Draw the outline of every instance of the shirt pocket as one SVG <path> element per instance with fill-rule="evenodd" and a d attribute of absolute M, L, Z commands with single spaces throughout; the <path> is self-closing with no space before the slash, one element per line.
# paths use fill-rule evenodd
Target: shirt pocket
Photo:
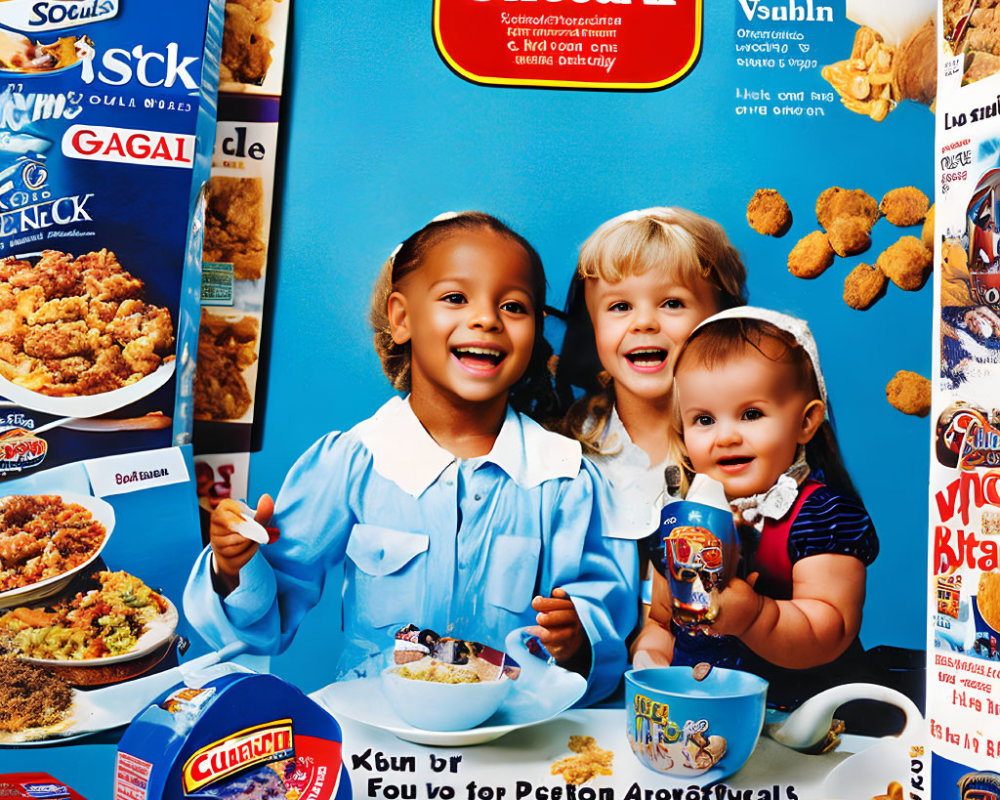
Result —
<path fill-rule="evenodd" d="M 529 607 L 535 591 L 541 545 L 540 540 L 536 538 L 510 535 L 500 535 L 494 537 L 490 550 L 486 576 L 487 584 L 486 598 L 489 603 L 517 614 L 523 613 Z"/>
<path fill-rule="evenodd" d="M 426 580 L 426 552 L 429 546 L 429 537 L 424 534 L 402 531 L 369 524 L 356 524 L 352 529 L 345 553 L 355 567 L 355 608 L 350 611 L 361 623 L 378 628 L 415 621 L 413 617 L 422 611 Z"/>

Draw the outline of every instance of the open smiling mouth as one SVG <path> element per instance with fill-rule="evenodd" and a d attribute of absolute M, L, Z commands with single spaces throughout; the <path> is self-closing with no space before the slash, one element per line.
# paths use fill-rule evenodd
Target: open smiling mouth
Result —
<path fill-rule="evenodd" d="M 735 457 L 719 459 L 718 464 L 723 470 L 728 469 L 737 469 L 751 463 L 755 458 L 750 456 L 746 456 L 744 457 Z"/>
<path fill-rule="evenodd" d="M 667 360 L 668 352 L 666 349 L 652 347 L 654 348 L 642 348 L 633 350 L 625 354 L 626 359 L 635 366 L 641 368 L 650 369 L 659 367 Z"/>
<path fill-rule="evenodd" d="M 452 349 L 452 353 L 462 365 L 475 370 L 490 370 L 500 365 L 506 356 L 504 352 L 493 348 L 473 347 L 457 347 Z"/>

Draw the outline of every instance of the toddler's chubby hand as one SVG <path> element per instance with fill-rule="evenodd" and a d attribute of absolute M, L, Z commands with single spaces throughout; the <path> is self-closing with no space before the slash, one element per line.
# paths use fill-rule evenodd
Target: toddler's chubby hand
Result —
<path fill-rule="evenodd" d="M 536 620 L 538 625 L 527 628 L 528 632 L 536 636 L 560 665 L 567 666 L 572 660 L 576 669 L 575 658 L 582 648 L 589 657 L 589 648 L 583 648 L 588 639 L 568 593 L 563 588 L 555 588 L 550 597 L 536 596 L 531 603 L 532 607 L 537 613 Z"/>
<path fill-rule="evenodd" d="M 750 582 L 733 577 L 719 595 L 719 613 L 715 620 L 707 629 L 711 633 L 719 635 L 729 635 L 740 637 L 750 628 L 760 615 L 765 599 L 753 589 L 753 583 L 757 577 L 756 573 L 748 576 Z"/>
<path fill-rule="evenodd" d="M 257 551 L 259 545 L 235 530 L 243 519 L 241 506 L 233 500 L 224 498 L 212 512 L 210 523 L 210 544 L 213 552 L 214 564 L 213 576 L 218 593 L 225 597 L 239 585 L 239 572 Z M 274 503 L 271 497 L 266 494 L 259 499 L 254 519 L 262 525 L 267 525 L 273 515 Z"/>

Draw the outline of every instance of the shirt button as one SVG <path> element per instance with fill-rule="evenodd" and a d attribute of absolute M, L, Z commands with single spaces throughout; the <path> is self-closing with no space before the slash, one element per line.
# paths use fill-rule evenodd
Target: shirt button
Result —
<path fill-rule="evenodd" d="M 480 501 L 482 499 L 480 494 L 476 494 L 475 496 L 474 494 L 474 498 L 476 501 Z"/>
<path fill-rule="evenodd" d="M 454 481 L 450 480 L 446 480 L 445 483 L 446 486 L 450 486 L 449 487 L 454 485 Z"/>

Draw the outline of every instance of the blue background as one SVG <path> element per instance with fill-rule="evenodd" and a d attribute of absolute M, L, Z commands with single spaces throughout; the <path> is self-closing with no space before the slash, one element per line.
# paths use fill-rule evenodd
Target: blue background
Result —
<path fill-rule="evenodd" d="M 277 491 L 294 459 L 325 431 L 349 427 L 370 415 L 392 394 L 372 347 L 366 319 L 372 283 L 381 264 L 399 242 L 445 209 L 481 209 L 501 217 L 537 247 L 547 270 L 551 304 L 561 307 L 582 241 L 603 221 L 627 210 L 654 205 L 681 205 L 721 221 L 747 262 L 751 302 L 807 317 L 816 335 L 847 465 L 880 532 L 882 552 L 870 570 L 862 641 L 923 649 L 925 641 L 926 559 L 929 422 L 900 414 L 886 403 L 884 386 L 899 368 L 931 374 L 932 288 L 909 294 L 892 286 L 869 312 L 853 311 L 841 300 L 843 279 L 855 262 L 870 262 L 904 232 L 883 221 L 875 225 L 870 252 L 842 260 L 813 282 L 793 278 L 786 269 L 787 254 L 798 239 L 817 228 L 813 209 L 817 195 L 831 185 L 864 189 L 878 200 L 886 190 L 911 184 L 933 194 L 933 115 L 924 107 L 905 102 L 880 124 L 830 103 L 823 118 L 736 117 L 735 88 L 829 88 L 815 70 L 803 78 L 736 71 L 733 30 L 744 18 L 737 2 L 709 4 L 701 58 L 688 78 L 659 92 L 634 93 L 481 87 L 459 78 L 438 58 L 431 35 L 431 0 L 294 1 L 281 134 L 284 152 L 271 245 L 270 371 L 261 451 L 251 457 L 250 496 Z M 291 648 L 274 662 L 278 672 L 310 691 L 327 683 L 326 666 L 335 662 L 339 631 L 338 577 L 332 575 L 321 607 L 308 616 Z M 92 800 L 111 796 L 113 745 L 0 751 L 2 769 L 48 769 Z M 781 240 L 760 236 L 746 224 L 746 205 L 756 188 L 776 188 L 787 198 L 796 220 Z M 834 24 L 805 26 L 821 65 L 848 57 L 855 26 L 844 19 L 840 0 Z M 183 578 L 191 559 L 163 562 Z"/>
<path fill-rule="evenodd" d="M 800 75 L 737 71 L 734 30 L 748 25 L 738 3 L 708 5 L 701 58 L 688 77 L 661 92 L 635 93 L 484 87 L 467 82 L 448 70 L 433 46 L 430 2 L 321 3 L 301 0 L 295 5 L 294 47 L 286 77 L 285 163 L 276 259 L 278 282 L 272 293 L 271 367 L 262 451 L 251 458 L 250 496 L 276 492 L 295 458 L 326 430 L 347 428 L 373 413 L 392 392 L 374 352 L 366 319 L 371 286 L 382 262 L 402 240 L 443 210 L 481 209 L 501 217 L 538 248 L 548 275 L 551 305 L 562 306 L 581 243 L 601 222 L 624 211 L 655 205 L 682 205 L 722 222 L 747 264 L 751 302 L 806 317 L 816 335 L 845 460 L 881 535 L 881 554 L 870 569 L 862 640 L 867 647 L 886 644 L 922 649 L 925 645 L 926 559 L 929 422 L 894 410 L 885 400 L 885 385 L 900 368 L 931 374 L 932 285 L 929 281 L 919 293 L 893 287 L 867 312 L 854 311 L 842 301 L 843 279 L 856 262 L 870 263 L 902 234 L 920 235 L 919 227 L 899 230 L 883 219 L 874 227 L 872 248 L 862 256 L 838 260 L 822 277 L 808 282 L 788 273 L 786 257 L 798 239 L 817 228 L 813 205 L 827 187 L 863 188 L 876 199 L 897 186 L 916 185 L 933 198 L 933 115 L 923 106 L 904 102 L 881 124 L 830 103 L 823 118 L 737 117 L 736 87 L 757 88 L 830 90 L 816 70 Z M 288 652 L 276 661 L 279 671 L 310 689 L 323 684 L 322 664 L 337 647 L 337 592 L 328 591 L 322 609 L 310 614 Z M 745 222 L 746 203 L 761 187 L 779 189 L 794 212 L 793 228 L 780 240 L 759 235 Z M 849 56 L 856 25 L 844 20 L 841 1 L 832 24 L 799 24 L 821 66 Z"/>

